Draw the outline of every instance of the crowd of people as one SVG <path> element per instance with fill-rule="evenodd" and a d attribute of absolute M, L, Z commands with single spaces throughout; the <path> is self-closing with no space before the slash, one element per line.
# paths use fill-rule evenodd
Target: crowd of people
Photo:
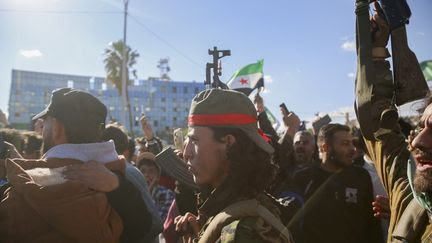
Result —
<path fill-rule="evenodd" d="M 181 148 L 173 151 L 178 158 L 171 166 L 181 170 L 173 173 L 162 163 L 160 154 L 166 149 L 151 128 L 149 119 L 144 116 L 140 119 L 143 137 L 131 138 L 128 131 L 118 123 L 106 124 L 107 108 L 100 100 L 86 92 L 68 88 L 53 91 L 50 104 L 33 118 L 35 131 L 25 131 L 8 128 L 7 120 L 1 120 L 5 127 L 0 130 L 5 152 L 0 160 L 0 242 L 296 242 L 369 243 L 394 242 L 427 242 L 431 241 L 432 141 L 432 106 L 427 107 L 418 125 L 420 129 L 413 132 L 411 124 L 401 119 L 392 126 L 381 127 L 380 119 L 382 112 L 392 106 L 393 95 L 373 89 L 376 94 L 371 106 L 357 106 L 360 128 L 335 123 L 321 124 L 308 130 L 301 126 L 300 118 L 294 113 L 281 108 L 284 127 L 283 134 L 274 130 L 265 112 L 263 99 L 258 93 L 252 100 L 241 92 L 216 88 L 204 90 L 196 95 L 191 103 L 186 138 Z M 371 21 L 375 27 L 380 27 L 381 38 L 375 38 L 374 48 L 386 48 L 389 34 L 384 23 L 375 16 Z M 384 73 L 390 71 L 386 56 L 374 51 L 374 68 Z M 391 75 L 377 75 L 365 85 L 393 85 Z M 193 178 L 193 183 L 186 183 L 184 178 Z"/>

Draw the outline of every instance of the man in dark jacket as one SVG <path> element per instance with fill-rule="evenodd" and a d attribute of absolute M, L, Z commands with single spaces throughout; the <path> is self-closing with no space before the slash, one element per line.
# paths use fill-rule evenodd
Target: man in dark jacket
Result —
<path fill-rule="evenodd" d="M 107 109 L 97 98 L 86 92 L 67 88 L 54 90 L 50 103 L 46 109 L 34 117 L 34 119 L 43 119 L 43 159 L 37 161 L 17 159 L 7 161 L 7 171 L 11 184 L 5 193 L 0 204 L 0 238 L 8 242 L 131 242 L 144 236 L 150 228 L 151 218 L 138 191 L 125 177 L 125 160 L 118 157 L 113 142 L 102 142 L 101 136 L 105 126 Z M 105 166 L 113 171 L 106 170 Z"/>
<path fill-rule="evenodd" d="M 308 167 L 298 172 L 294 177 L 294 181 L 298 188 L 300 194 L 304 197 L 305 203 L 302 209 L 290 223 L 294 238 L 296 242 L 321 242 L 344 243 L 367 242 L 376 243 L 383 242 L 378 221 L 374 218 L 372 208 L 373 197 L 371 180 L 367 171 L 362 168 L 352 165 L 354 150 L 349 127 L 339 124 L 328 124 L 321 128 L 318 137 L 318 145 L 322 160 L 321 167 Z"/>
<path fill-rule="evenodd" d="M 431 222 L 432 206 L 432 105 L 428 105 L 421 117 L 418 127 L 411 135 L 407 143 L 406 139 L 397 123 L 397 115 L 393 120 L 392 124 L 382 122 L 383 112 L 396 112 L 393 101 L 394 95 L 398 96 L 398 87 L 394 87 L 390 63 L 385 59 L 391 56 L 386 48 L 389 37 L 389 27 L 383 18 L 375 14 L 372 19 L 373 35 L 371 68 L 359 68 L 356 86 L 357 116 L 365 141 L 368 153 L 375 165 L 378 174 L 389 197 L 391 209 L 388 238 L 388 242 L 431 242 L 432 236 L 432 226 Z M 414 88 L 414 93 L 429 92 L 419 87 L 413 87 L 412 83 L 405 83 L 406 88 Z M 366 63 L 365 56 L 359 55 L 358 64 Z M 369 20 L 365 18 L 363 22 L 366 26 L 366 35 L 369 29 L 367 25 Z M 359 36 L 367 39 L 371 36 Z"/>

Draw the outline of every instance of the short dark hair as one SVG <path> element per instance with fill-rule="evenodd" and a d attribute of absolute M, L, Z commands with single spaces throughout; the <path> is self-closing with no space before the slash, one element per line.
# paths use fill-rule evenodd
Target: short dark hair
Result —
<path fill-rule="evenodd" d="M 229 175 L 232 180 L 233 185 L 231 186 L 238 188 L 238 193 L 242 196 L 255 196 L 265 190 L 270 184 L 274 178 L 276 170 L 276 168 L 271 159 L 271 155 L 257 145 L 241 130 L 237 128 L 215 127 L 209 127 L 212 129 L 214 138 L 217 141 L 222 142 L 222 138 L 227 135 L 233 135 L 236 139 L 235 143 L 227 148 L 227 156 L 229 163 Z"/>
<path fill-rule="evenodd" d="M 116 124 L 109 124 L 103 133 L 102 138 L 105 141 L 113 140 L 115 145 L 116 152 L 119 154 L 123 154 L 125 152 L 124 151 L 128 150 L 129 144 L 128 136 L 124 130 L 120 125 Z"/>
<path fill-rule="evenodd" d="M 128 144 L 129 158 L 125 158 L 130 161 L 132 160 L 132 156 L 135 154 L 136 148 L 136 144 L 134 139 L 129 137 L 128 140 Z"/>
<path fill-rule="evenodd" d="M 350 132 L 351 130 L 348 126 L 340 124 L 335 123 L 331 123 L 326 125 L 321 128 L 318 134 L 318 145 L 320 146 L 325 143 L 330 144 L 333 142 L 333 137 L 335 133 L 341 131 Z"/>

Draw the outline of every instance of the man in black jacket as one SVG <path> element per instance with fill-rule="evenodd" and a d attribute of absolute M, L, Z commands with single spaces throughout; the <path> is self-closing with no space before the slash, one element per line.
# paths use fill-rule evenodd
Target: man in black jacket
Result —
<path fill-rule="evenodd" d="M 296 173 L 294 181 L 300 194 L 304 197 L 305 203 L 302 209 L 290 223 L 289 227 L 292 231 L 296 242 L 330 242 L 334 243 L 373 242 L 383 242 L 378 221 L 374 218 L 371 204 L 373 199 L 371 180 L 367 171 L 360 167 L 352 166 L 352 159 L 355 152 L 349 127 L 339 124 L 329 124 L 321 128 L 318 137 L 318 145 L 322 160 L 321 167 L 309 167 Z"/>

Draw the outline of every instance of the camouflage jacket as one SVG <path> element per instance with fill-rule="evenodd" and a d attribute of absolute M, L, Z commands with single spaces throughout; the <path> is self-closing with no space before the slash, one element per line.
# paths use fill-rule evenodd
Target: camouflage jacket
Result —
<path fill-rule="evenodd" d="M 198 237 L 194 242 L 218 242 L 222 243 L 235 242 L 292 242 L 291 236 L 286 227 L 281 222 L 279 218 L 280 212 L 276 205 L 274 205 L 273 199 L 263 193 L 254 199 L 238 199 L 231 203 L 221 210 L 215 215 L 208 218 L 201 230 Z"/>

